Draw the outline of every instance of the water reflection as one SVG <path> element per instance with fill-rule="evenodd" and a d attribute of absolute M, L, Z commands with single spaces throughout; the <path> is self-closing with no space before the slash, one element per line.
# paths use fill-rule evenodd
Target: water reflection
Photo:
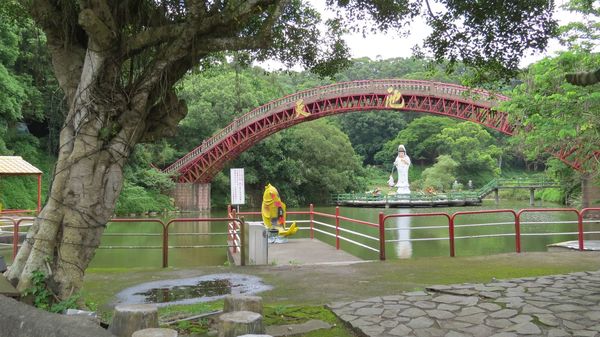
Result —
<path fill-rule="evenodd" d="M 411 235 L 411 217 L 396 217 L 395 222 L 398 242 L 396 243 L 395 247 L 397 258 L 410 258 L 412 255 L 412 242 L 410 241 Z M 409 214 L 411 211 L 400 209 L 398 214 Z"/>
<path fill-rule="evenodd" d="M 262 279 L 256 276 L 231 273 L 225 274 L 214 274 L 188 278 L 154 281 L 140 284 L 126 289 L 120 292 L 116 295 L 118 304 L 132 304 L 155 303 L 160 307 L 171 305 L 190 304 L 202 302 L 212 301 L 223 298 L 227 294 L 237 295 L 242 294 L 251 295 L 272 289 L 272 287 L 263 283 Z"/>
<path fill-rule="evenodd" d="M 158 223 L 154 223 L 149 219 L 142 219 L 138 222 L 118 223 L 117 222 L 109 223 L 102 238 L 101 248 L 97 250 L 96 255 L 91 263 L 91 267 L 160 267 L 162 263 L 162 237 L 163 227 Z M 227 223 L 223 221 L 182 221 L 169 224 L 168 257 L 169 266 L 188 267 L 206 265 L 221 265 L 227 261 L 227 252 L 224 246 L 227 245 Z M 165 224 L 172 218 L 216 218 L 223 217 L 224 213 L 214 212 L 212 213 L 200 213 L 170 214 L 161 219 Z"/>
<path fill-rule="evenodd" d="M 201 281 L 194 285 L 189 285 L 154 288 L 134 294 L 137 295 L 145 296 L 144 303 L 162 303 L 178 301 L 185 299 L 188 299 L 204 297 L 212 297 L 231 293 L 232 284 L 230 280 L 226 279 L 217 279 L 211 280 Z"/>

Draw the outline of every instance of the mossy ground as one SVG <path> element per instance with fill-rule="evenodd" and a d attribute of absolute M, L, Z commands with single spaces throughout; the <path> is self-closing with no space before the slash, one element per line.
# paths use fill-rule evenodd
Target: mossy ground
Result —
<path fill-rule="evenodd" d="M 327 336 L 346 337 L 356 336 L 351 331 L 344 326 L 343 322 L 338 319 L 331 311 L 322 306 L 297 306 L 280 305 L 276 306 L 265 306 L 263 313 L 265 326 L 278 325 L 299 324 L 314 319 L 322 320 L 332 325 L 332 328 L 327 330 L 318 330 L 302 335 L 302 337 L 323 337 Z"/>
<path fill-rule="evenodd" d="M 269 324 L 291 324 L 310 319 L 320 319 L 336 325 L 337 332 L 328 331 L 315 332 L 306 336 L 352 336 L 351 332 L 329 317 L 331 313 L 322 305 L 333 302 L 357 300 L 377 296 L 393 295 L 406 291 L 418 290 L 434 284 L 479 283 L 489 283 L 492 278 L 501 279 L 532 276 L 539 276 L 600 269 L 600 254 L 592 252 L 546 252 L 542 253 L 516 253 L 477 257 L 436 257 L 361 263 L 341 266 L 320 265 L 256 266 L 237 267 L 227 266 L 186 269 L 169 268 L 165 269 L 88 269 L 85 279 L 83 293 L 88 302 L 96 303 L 100 312 L 105 319 L 110 317 L 112 302 L 116 293 L 128 287 L 141 283 L 162 279 L 177 279 L 219 273 L 233 273 L 254 275 L 263 278 L 264 282 L 273 286 L 272 290 L 258 294 L 262 297 L 265 307 L 265 321 Z M 222 300 L 199 306 L 179 306 L 160 310 L 161 317 L 198 314 L 222 307 Z M 203 332 L 202 327 L 182 326 L 181 331 L 194 335 Z"/>

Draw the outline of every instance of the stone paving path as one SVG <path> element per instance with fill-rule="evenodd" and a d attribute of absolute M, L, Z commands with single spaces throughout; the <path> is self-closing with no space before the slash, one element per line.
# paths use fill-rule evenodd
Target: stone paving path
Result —
<path fill-rule="evenodd" d="M 359 301 L 330 304 L 328 307 L 341 319 L 362 335 L 372 337 L 394 336 L 443 337 L 493 337 L 541 336 L 560 337 L 564 336 L 583 337 L 600 337 L 600 271 L 595 272 L 581 272 L 564 275 L 498 280 L 485 284 L 440 285 L 430 287 L 423 291 L 411 292 L 393 296 L 377 297 Z"/>

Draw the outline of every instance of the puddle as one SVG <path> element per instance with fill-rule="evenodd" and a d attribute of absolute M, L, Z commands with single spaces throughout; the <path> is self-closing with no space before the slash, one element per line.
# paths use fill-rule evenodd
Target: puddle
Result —
<path fill-rule="evenodd" d="M 252 295 L 264 291 L 272 289 L 272 287 L 264 284 L 260 278 L 254 276 L 237 274 L 214 274 L 192 278 L 155 281 L 141 284 L 126 289 L 117 294 L 118 304 L 141 304 L 154 303 L 160 306 L 176 305 L 212 301 L 222 298 L 226 295 L 231 294 L 241 294 Z"/>
<path fill-rule="evenodd" d="M 177 286 L 170 288 L 166 287 L 158 288 L 154 288 L 144 292 L 136 293 L 133 295 L 140 295 L 145 296 L 145 303 L 159 303 L 172 302 L 186 299 L 202 297 L 211 297 L 221 295 L 226 295 L 231 293 L 231 282 L 226 279 L 218 279 L 211 281 L 199 281 L 196 285 L 182 286 Z"/>

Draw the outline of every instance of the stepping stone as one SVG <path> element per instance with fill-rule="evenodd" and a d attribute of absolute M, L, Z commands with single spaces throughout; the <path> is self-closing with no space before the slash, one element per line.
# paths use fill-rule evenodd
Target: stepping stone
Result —
<path fill-rule="evenodd" d="M 134 332 L 149 328 L 158 328 L 158 311 L 156 305 L 140 304 L 131 304 L 129 305 L 117 305 L 114 310 L 114 316 L 108 330 L 117 337 L 131 337 Z"/>
<path fill-rule="evenodd" d="M 263 334 L 265 330 L 262 320 L 262 315 L 254 312 L 246 311 L 238 311 L 222 314 L 219 318 L 219 337 L 234 337 L 245 334 Z"/>
<path fill-rule="evenodd" d="M 227 295 L 224 299 L 224 305 L 223 312 L 226 313 L 237 311 L 248 311 L 257 313 L 262 315 L 263 306 L 261 297 L 257 296 L 233 295 Z"/>

